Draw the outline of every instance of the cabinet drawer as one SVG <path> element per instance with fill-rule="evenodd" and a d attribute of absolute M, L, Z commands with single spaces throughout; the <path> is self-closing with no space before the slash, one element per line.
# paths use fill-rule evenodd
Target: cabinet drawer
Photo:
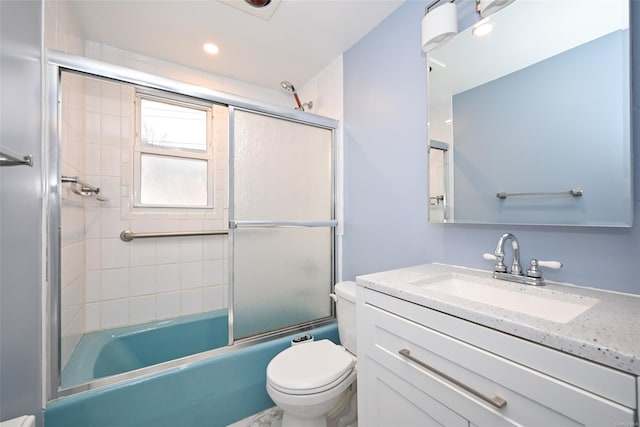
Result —
<path fill-rule="evenodd" d="M 361 330 L 364 334 L 359 342 L 359 354 L 363 354 L 420 389 L 431 388 L 431 396 L 438 396 L 463 417 L 480 426 L 496 426 L 496 415 L 500 416 L 505 424 L 569 426 L 573 425 L 612 426 L 618 424 L 633 425 L 635 411 L 477 347 L 370 305 L 364 305 L 359 312 L 358 322 L 364 322 Z M 481 399 L 479 395 L 502 398 L 507 401 L 505 407 L 497 408 Z M 408 351 L 413 361 L 400 353 Z M 453 379 L 464 386 L 458 385 L 449 379 Z"/>
<path fill-rule="evenodd" d="M 367 379 L 359 378 L 358 393 L 361 398 L 364 394 L 366 405 L 359 414 L 359 423 L 368 427 L 423 427 L 436 426 L 459 427 L 469 427 L 469 422 L 454 411 L 444 405 L 428 393 L 429 389 L 419 389 L 394 373 L 373 361 L 368 360 Z"/>
<path fill-rule="evenodd" d="M 409 302 L 367 289 L 362 293 L 367 304 L 375 306 L 426 327 L 502 357 L 576 387 L 582 389 L 629 408 L 637 408 L 636 389 L 636 380 L 635 376 L 592 362 L 576 356 L 535 343 L 520 338 Z"/>

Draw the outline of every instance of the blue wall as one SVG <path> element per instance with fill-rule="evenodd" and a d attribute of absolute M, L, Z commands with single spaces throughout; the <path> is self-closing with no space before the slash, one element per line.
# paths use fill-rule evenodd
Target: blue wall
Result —
<path fill-rule="evenodd" d="M 628 122 L 629 114 L 623 107 L 629 100 L 629 84 L 621 84 L 621 75 L 628 75 L 630 60 L 624 56 L 629 48 L 629 31 L 619 30 L 453 96 L 454 206 L 454 221 L 469 223 L 528 223 L 552 225 L 558 224 L 620 226 L 628 225 L 632 220 Z M 585 189 L 585 197 L 510 197 L 506 200 L 497 199 L 496 193 L 567 191 L 572 187 Z M 593 166 L 609 164 L 605 180 L 602 173 L 594 174 Z"/>
<path fill-rule="evenodd" d="M 343 243 L 343 274 L 346 281 L 360 274 L 430 262 L 438 262 L 491 270 L 492 265 L 481 257 L 482 252 L 492 252 L 500 233 L 513 232 L 521 243 L 521 258 L 526 261 L 531 258 L 560 261 L 564 263 L 563 270 L 546 272 L 547 279 L 640 294 L 640 284 L 635 267 L 640 258 L 640 207 L 638 202 L 639 164 L 635 159 L 634 227 L 625 229 L 576 227 L 431 224 L 427 222 L 427 135 L 426 61 L 420 47 L 420 27 L 426 2 L 409 0 L 344 55 L 345 197 L 345 233 Z M 632 86 L 632 117 L 634 125 L 640 124 L 640 90 Z M 475 20 L 470 2 L 460 2 L 461 28 Z M 640 31 L 632 28 L 632 57 L 640 57 Z M 640 24 L 640 5 L 631 1 L 632 25 Z M 632 61 L 632 79 L 640 78 L 640 65 Z M 633 137 L 633 149 L 639 146 Z"/>

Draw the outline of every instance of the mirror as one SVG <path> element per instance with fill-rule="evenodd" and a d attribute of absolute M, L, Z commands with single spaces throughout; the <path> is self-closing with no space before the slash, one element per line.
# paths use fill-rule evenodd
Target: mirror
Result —
<path fill-rule="evenodd" d="M 477 23 L 428 53 L 430 222 L 630 227 L 632 222 L 632 174 L 630 128 L 630 45 L 628 0 L 601 1 L 597 0 L 517 0 L 488 18 L 494 30 L 482 38 L 473 35 Z"/>

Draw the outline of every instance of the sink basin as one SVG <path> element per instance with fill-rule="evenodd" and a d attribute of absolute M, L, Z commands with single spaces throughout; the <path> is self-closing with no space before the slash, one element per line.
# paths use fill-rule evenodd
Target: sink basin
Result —
<path fill-rule="evenodd" d="M 523 285 L 492 279 L 483 278 L 457 273 L 449 273 L 444 275 L 412 282 L 410 284 L 421 287 L 427 290 L 488 305 L 499 308 L 559 323 L 567 323 L 595 305 L 600 300 L 578 295 L 534 287 L 526 287 L 523 291 Z M 510 285 L 514 289 L 509 289 Z"/>

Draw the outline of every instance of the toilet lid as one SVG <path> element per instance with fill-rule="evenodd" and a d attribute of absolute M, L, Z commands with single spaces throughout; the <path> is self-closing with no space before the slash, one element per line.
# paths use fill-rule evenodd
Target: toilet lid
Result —
<path fill-rule="evenodd" d="M 341 382 L 354 368 L 356 361 L 354 357 L 342 347 L 338 346 L 329 340 L 322 340 L 313 342 L 296 345 L 285 350 L 274 357 L 267 367 L 267 379 L 274 387 L 282 391 L 296 394 L 306 391 L 318 392 L 327 388 L 325 386 Z"/>

